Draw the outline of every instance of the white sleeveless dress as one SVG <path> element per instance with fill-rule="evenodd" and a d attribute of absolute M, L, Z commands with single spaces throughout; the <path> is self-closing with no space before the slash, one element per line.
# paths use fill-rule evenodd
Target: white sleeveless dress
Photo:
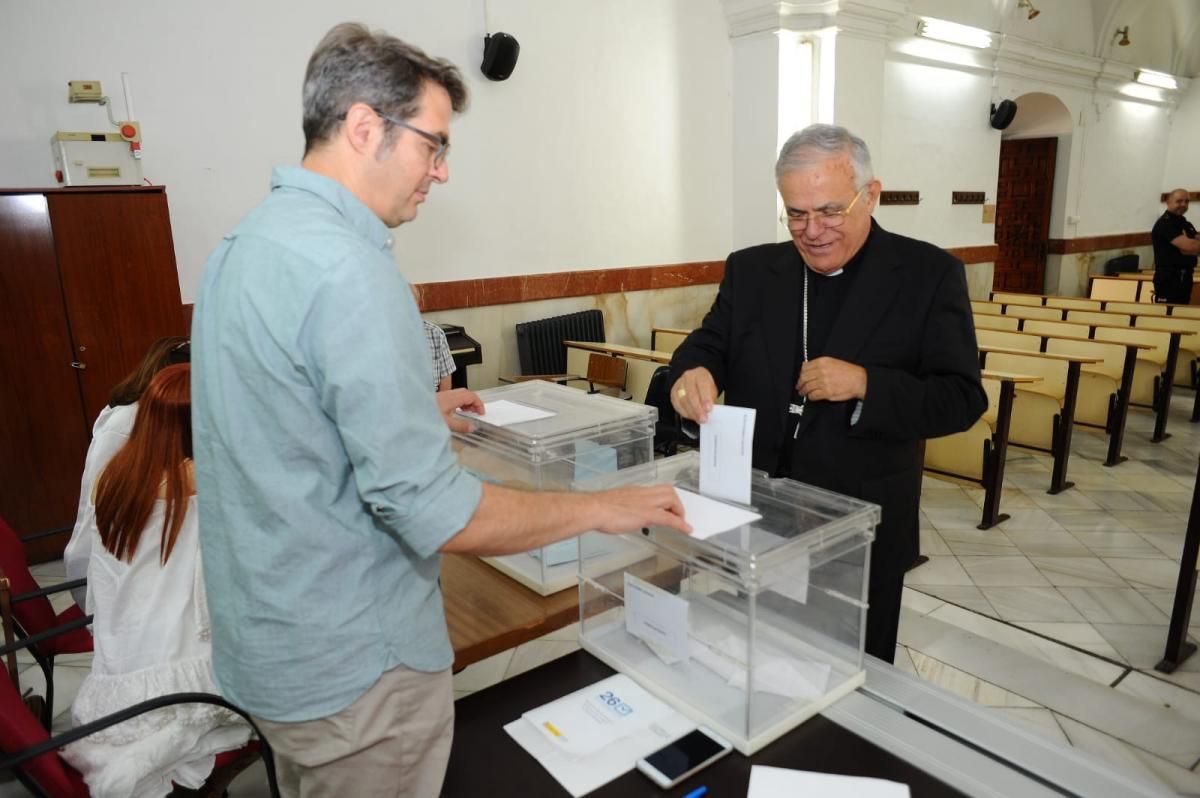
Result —
<path fill-rule="evenodd" d="M 211 672 L 211 644 L 199 546 L 196 499 L 193 495 L 171 556 L 165 565 L 160 564 L 160 537 L 166 501 L 158 500 L 131 563 L 120 561 L 104 548 L 90 512 L 92 544 L 87 574 L 87 611 L 93 613 L 94 657 L 91 672 L 83 683 L 71 708 L 75 725 L 89 722 L 147 699 L 177 692 L 218 693 Z M 215 753 L 242 747 L 250 737 L 250 728 L 238 715 L 209 704 L 182 704 L 144 714 L 63 748 L 63 757 L 82 774 L 93 796 L 153 798 L 167 795 L 175 785 L 198 788 L 212 771 Z"/>

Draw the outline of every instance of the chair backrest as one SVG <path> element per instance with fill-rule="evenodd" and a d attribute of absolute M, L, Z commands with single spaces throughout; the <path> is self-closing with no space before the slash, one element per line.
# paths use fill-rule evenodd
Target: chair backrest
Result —
<path fill-rule="evenodd" d="M 1026 319 L 1057 320 L 1062 320 L 1064 309 L 1039 306 L 1031 306 L 1010 304 L 1006 306 L 1005 315 Z"/>
<path fill-rule="evenodd" d="M 616 356 L 599 353 L 591 353 L 588 360 L 587 375 L 587 380 L 594 385 L 600 385 L 624 390 L 628 371 L 628 362 L 623 358 Z"/>
<path fill-rule="evenodd" d="M 1041 336 L 1019 332 L 976 328 L 977 345 L 1036 351 L 1039 351 L 1041 346 Z"/>
<path fill-rule="evenodd" d="M 973 319 L 974 325 L 977 331 L 982 329 L 1016 331 L 1020 328 L 1022 320 L 1014 316 L 1002 316 L 979 313 L 973 313 Z"/>
<path fill-rule="evenodd" d="M 38 719 L 25 704 L 5 669 L 0 668 L 0 753 L 15 754 L 48 739 L 49 735 Z M 69 766 L 57 753 L 52 751 L 34 758 L 18 766 L 22 777 L 31 781 L 48 795 L 67 798 L 87 798 L 88 790 L 79 773 Z"/>
<path fill-rule="evenodd" d="M 1162 332 L 1139 327 L 1122 328 L 1102 327 L 1097 327 L 1094 336 L 1095 340 L 1101 340 L 1147 344 L 1155 348 L 1150 350 L 1139 350 L 1138 356 L 1139 360 L 1146 360 L 1159 364 L 1165 363 L 1171 336 L 1169 332 Z"/>
<path fill-rule="evenodd" d="M 1028 306 L 1043 306 L 1043 297 L 1039 295 L 1010 292 L 1001 292 L 993 291 L 990 297 L 994 303 L 1014 304 Z"/>
<path fill-rule="evenodd" d="M 1200 318 L 1200 307 L 1176 305 L 1172 307 L 1171 316 L 1185 318 Z"/>
<path fill-rule="evenodd" d="M 1130 324 L 1130 315 L 1126 313 L 1103 311 L 1079 310 L 1072 309 L 1067 311 L 1065 320 L 1078 323 L 1097 324 L 1109 326 L 1124 325 Z"/>
<path fill-rule="evenodd" d="M 0 567 L 11 581 L 12 592 L 17 595 L 36 590 L 39 586 L 30 572 L 20 539 L 3 518 L 0 518 Z M 13 615 L 25 634 L 30 635 L 53 627 L 57 624 L 55 611 L 46 596 L 24 600 L 13 605 Z"/>
<path fill-rule="evenodd" d="M 1065 394 L 1068 366 L 1066 361 L 1045 357 L 1035 352 L 1023 355 L 992 352 L 987 354 L 985 365 L 986 369 L 1041 377 L 1042 381 L 1033 385 L 1037 392 L 1052 395 L 1061 401 Z M 1022 390 L 1022 386 L 1018 383 L 1017 390 Z"/>
<path fill-rule="evenodd" d="M 1080 309 L 1085 310 L 1101 310 L 1101 301 L 1093 299 L 1074 297 L 1055 297 L 1046 297 L 1046 306 L 1051 307 Z"/>
<path fill-rule="evenodd" d="M 1084 338 L 1089 338 L 1090 327 L 1085 324 L 1073 322 L 1038 320 L 1026 320 L 1023 326 L 1023 331 L 1036 333 L 1042 335 L 1049 335 Z"/>
<path fill-rule="evenodd" d="M 1137 315 L 1142 315 L 1167 316 L 1169 307 L 1164 304 L 1152 304 L 1129 302 L 1110 301 L 1105 303 L 1105 310 L 1122 313 L 1127 313 Z"/>
<path fill-rule="evenodd" d="M 1051 337 L 1047 339 L 1046 351 L 1050 353 L 1088 357 L 1101 358 L 1101 363 L 1085 365 L 1080 369 L 1084 372 L 1105 374 L 1116 382 L 1120 382 L 1122 374 L 1126 349 L 1122 344 L 1094 340 L 1086 341 L 1064 339 Z"/>
<path fill-rule="evenodd" d="M 1097 277 L 1092 280 L 1090 292 L 1090 298 L 1095 299 L 1133 302 L 1137 300 L 1138 292 L 1138 282 L 1130 279 L 1108 278 Z"/>

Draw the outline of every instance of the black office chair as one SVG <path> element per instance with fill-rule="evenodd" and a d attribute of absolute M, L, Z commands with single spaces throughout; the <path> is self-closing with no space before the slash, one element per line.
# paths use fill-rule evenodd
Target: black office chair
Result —
<path fill-rule="evenodd" d="M 697 440 L 683 432 L 681 420 L 670 402 L 670 391 L 671 387 L 669 366 L 664 365 L 656 369 L 652 375 L 648 385 L 644 404 L 657 408 L 658 416 L 655 427 L 654 442 L 654 453 L 664 456 L 673 456 L 678 450 L 679 446 L 697 446 Z"/>

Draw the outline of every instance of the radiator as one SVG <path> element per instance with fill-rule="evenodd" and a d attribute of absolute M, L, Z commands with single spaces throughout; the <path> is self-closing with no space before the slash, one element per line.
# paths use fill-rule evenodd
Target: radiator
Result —
<path fill-rule="evenodd" d="M 541 374 L 563 374 L 566 369 L 566 350 L 562 342 L 568 340 L 595 342 L 605 342 L 603 313 L 595 309 L 517 324 L 516 333 L 519 363 L 522 375 Z"/>

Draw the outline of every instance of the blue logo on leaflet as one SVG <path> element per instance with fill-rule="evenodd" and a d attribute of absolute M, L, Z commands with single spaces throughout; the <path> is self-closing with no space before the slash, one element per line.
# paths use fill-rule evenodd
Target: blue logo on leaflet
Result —
<path fill-rule="evenodd" d="M 599 697 L 601 702 L 612 711 L 616 714 L 623 717 L 633 713 L 633 708 L 624 702 L 611 691 L 605 691 Z"/>

